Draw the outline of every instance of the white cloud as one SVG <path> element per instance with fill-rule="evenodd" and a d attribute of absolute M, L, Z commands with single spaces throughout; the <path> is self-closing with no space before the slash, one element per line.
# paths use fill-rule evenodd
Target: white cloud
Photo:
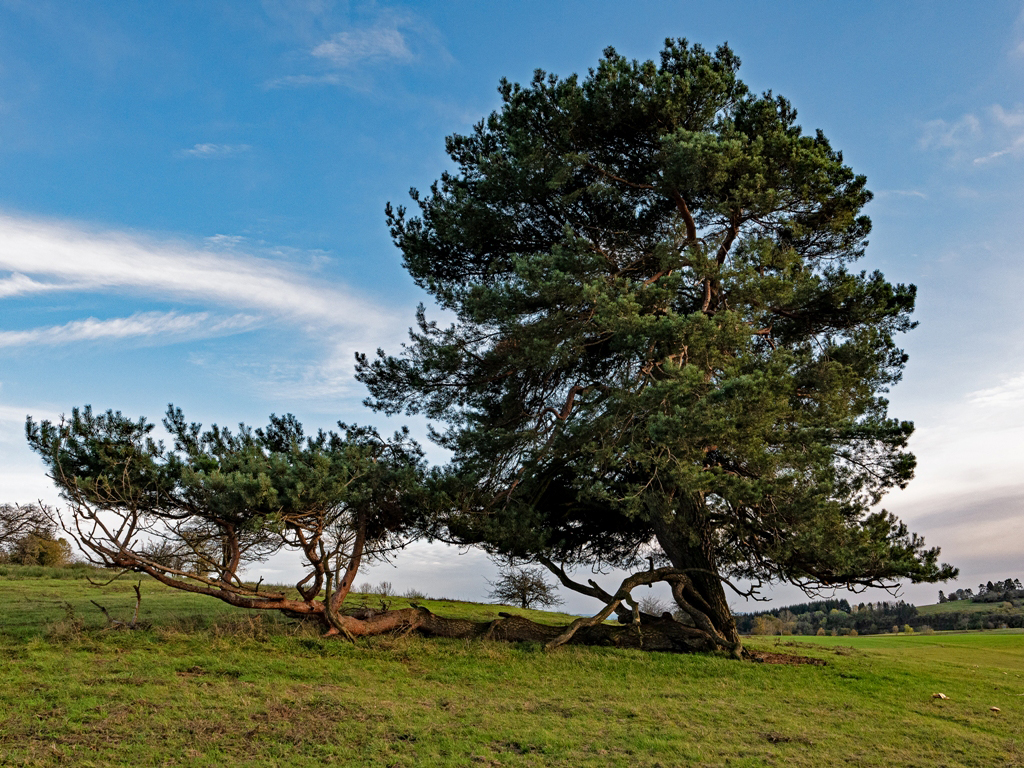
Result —
<path fill-rule="evenodd" d="M 1020 446 L 1024 444 L 1024 372 L 1006 376 L 998 385 L 968 393 L 918 420 L 918 428 L 911 439 L 911 448 L 919 460 L 916 476 L 905 491 L 895 491 L 885 499 L 884 506 L 912 517 L 944 503 L 952 496 L 1000 494 L 1020 481 Z"/>
<path fill-rule="evenodd" d="M 62 286 L 49 283 L 44 283 L 36 281 L 22 274 L 15 273 L 6 278 L 0 278 L 0 299 L 13 297 L 18 295 L 56 290 L 61 288 Z"/>
<path fill-rule="evenodd" d="M 875 192 L 877 197 L 915 197 L 923 199 L 928 199 L 927 194 L 917 190 L 880 190 Z"/>
<path fill-rule="evenodd" d="M 292 87 L 301 87 L 321 85 L 338 85 L 342 84 L 343 80 L 340 75 L 333 73 L 321 75 L 293 75 L 280 77 L 267 81 L 263 86 L 269 89 Z"/>
<path fill-rule="evenodd" d="M 197 143 L 192 148 L 180 150 L 177 154 L 181 157 L 190 157 L 210 159 L 210 158 L 231 156 L 247 152 L 251 149 L 251 145 L 243 144 L 232 145 L 226 144 L 204 143 Z"/>
<path fill-rule="evenodd" d="M 986 409 L 994 407 L 999 408 L 1012 408 L 1016 410 L 1024 410 L 1024 372 L 1010 377 L 997 386 L 970 393 L 967 398 L 968 403 Z"/>
<path fill-rule="evenodd" d="M 1015 22 L 1014 26 L 1016 42 L 1013 44 L 1009 54 L 1011 59 L 1016 58 L 1024 58 L 1024 6 L 1022 9 Z"/>
<path fill-rule="evenodd" d="M 230 248 L 239 245 L 245 241 L 245 237 L 237 235 L 216 234 L 206 238 L 206 241 L 216 246 L 222 246 Z"/>
<path fill-rule="evenodd" d="M 407 311 L 392 312 L 355 294 L 344 286 L 294 266 L 294 254 L 287 252 L 274 259 L 249 255 L 240 239 L 219 235 L 203 244 L 190 244 L 120 232 L 93 233 L 80 226 L 0 214 L 0 272 L 14 273 L 0 281 L 0 297 L 42 291 L 85 292 L 199 304 L 202 311 L 151 312 L 113 319 L 79 318 L 63 325 L 0 330 L 0 347 L 56 344 L 88 339 L 98 342 L 134 337 L 159 344 L 240 332 L 258 326 L 302 334 L 294 343 L 310 345 L 302 361 L 284 350 L 270 350 L 257 361 L 219 359 L 211 364 L 220 369 L 229 364 L 259 392 L 303 398 L 325 398 L 345 394 L 353 385 L 353 352 L 382 346 L 394 349 L 403 338 L 410 318 Z"/>
<path fill-rule="evenodd" d="M 159 297 L 213 302 L 234 307 L 253 309 L 299 322 L 331 327 L 382 328 L 393 325 L 386 312 L 337 285 L 316 281 L 277 262 L 237 252 L 226 252 L 117 232 L 95 233 L 67 224 L 0 214 L 0 269 L 18 274 L 3 283 L 10 290 L 45 285 L 46 290 L 126 291 Z"/>
<path fill-rule="evenodd" d="M 217 317 L 207 312 L 185 314 L 172 311 L 137 313 L 129 317 L 104 319 L 90 318 L 72 321 L 61 325 L 14 331 L 0 331 L 0 348 L 22 346 L 53 346 L 87 341 L 118 340 L 136 337 L 209 337 L 240 332 L 255 327 L 259 319 L 253 315 L 238 314 L 226 317 Z"/>
<path fill-rule="evenodd" d="M 263 83 L 267 89 L 327 85 L 339 85 L 357 89 L 368 89 L 367 72 L 369 68 L 389 64 L 409 64 L 428 56 L 436 62 L 449 62 L 451 57 L 444 47 L 440 35 L 430 24 L 413 13 L 406 12 L 382 11 L 373 21 L 359 25 L 348 24 L 340 31 L 329 33 L 321 32 L 306 44 L 305 51 L 311 71 L 272 78 Z M 316 17 L 321 27 L 334 26 L 326 16 L 304 12 L 300 15 L 308 21 Z M 302 36 L 308 40 L 311 31 L 306 24 Z"/>
<path fill-rule="evenodd" d="M 954 148 L 975 139 L 981 134 L 981 123 L 977 117 L 968 113 L 952 124 L 942 119 L 933 120 L 924 124 L 922 135 L 919 141 L 919 146 L 923 149 Z"/>
<path fill-rule="evenodd" d="M 973 161 L 977 164 L 986 163 L 1004 156 L 1008 156 L 1013 158 L 1024 157 L 1024 108 L 1019 107 L 1015 110 L 1009 111 L 999 105 L 994 105 L 990 112 L 998 137 L 1002 144 L 1001 148 L 986 155 L 979 157 Z"/>
<path fill-rule="evenodd" d="M 1024 108 L 1020 107 L 1012 111 L 1008 111 L 999 104 L 992 106 L 991 113 L 997 123 L 1007 128 L 1013 129 L 1024 128 Z"/>
<path fill-rule="evenodd" d="M 971 159 L 975 165 L 984 165 L 1002 158 L 1024 158 L 1024 108 L 1020 107 L 1010 110 L 996 103 L 980 117 L 973 114 L 966 114 L 953 123 L 940 119 L 930 121 L 924 124 L 919 144 L 920 148 L 927 150 L 943 150 L 952 152 L 954 157 L 961 160 Z"/>
<path fill-rule="evenodd" d="M 339 68 L 344 68 L 363 61 L 378 60 L 410 61 L 413 55 L 397 25 L 378 25 L 370 28 L 346 31 L 335 34 L 330 39 L 315 46 L 311 52 L 313 57 L 322 59 Z"/>

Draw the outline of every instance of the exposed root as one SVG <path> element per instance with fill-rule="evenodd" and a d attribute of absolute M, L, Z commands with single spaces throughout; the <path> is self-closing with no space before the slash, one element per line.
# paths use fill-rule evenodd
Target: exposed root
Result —
<path fill-rule="evenodd" d="M 459 639 L 476 639 L 509 642 L 539 642 L 549 649 L 564 644 L 605 646 L 676 652 L 711 651 L 718 647 L 701 633 L 670 618 L 660 618 L 643 622 L 643 631 L 638 633 L 636 625 L 610 625 L 591 617 L 578 620 L 568 627 L 541 624 L 517 615 L 504 613 L 496 620 L 481 622 L 440 617 L 422 606 L 402 609 L 356 616 L 342 614 L 337 617 L 338 631 L 329 631 L 327 635 L 340 635 L 342 627 L 354 638 L 388 634 L 408 634 L 414 632 L 423 636 Z"/>

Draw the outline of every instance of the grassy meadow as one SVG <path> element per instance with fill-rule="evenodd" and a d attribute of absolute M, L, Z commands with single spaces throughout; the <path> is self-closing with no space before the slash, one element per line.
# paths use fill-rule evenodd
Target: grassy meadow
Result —
<path fill-rule="evenodd" d="M 827 666 L 740 663 L 717 655 L 680 656 L 603 648 L 568 647 L 548 654 L 536 646 L 382 636 L 354 644 L 320 637 L 317 629 L 273 616 L 252 614 L 143 581 L 141 616 L 147 627 L 134 632 L 110 630 L 90 599 L 107 607 L 115 618 L 130 619 L 136 601 L 127 577 L 100 589 L 80 578 L 85 572 L 0 567 L 0 765 L 53 766 L 324 766 L 831 766 L 1024 766 L 1024 634 L 1012 631 L 847 637 L 751 638 L 753 648 L 825 659 Z M 495 617 L 500 607 L 450 601 L 416 601 L 443 615 L 482 619 Z M 563 614 L 522 612 L 557 624 L 571 619 Z"/>

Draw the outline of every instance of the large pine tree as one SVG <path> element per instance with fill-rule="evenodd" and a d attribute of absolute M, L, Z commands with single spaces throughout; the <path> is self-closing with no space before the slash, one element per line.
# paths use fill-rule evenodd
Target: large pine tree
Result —
<path fill-rule="evenodd" d="M 887 490 L 907 484 L 915 464 L 906 446 L 913 424 L 889 418 L 883 392 L 900 378 L 906 358 L 893 336 L 910 328 L 916 288 L 850 268 L 863 254 L 871 222 L 861 211 L 872 195 L 821 132 L 805 136 L 787 99 L 751 93 L 737 77 L 739 60 L 726 45 L 712 52 L 669 39 L 658 63 L 629 61 L 610 48 L 588 76 L 561 78 L 538 71 L 529 86 L 501 82 L 502 107 L 470 132 L 446 140 L 453 167 L 424 195 L 412 191 L 419 215 L 388 207 L 391 232 L 415 281 L 456 319 L 439 326 L 421 311 L 411 341 L 398 356 L 360 357 L 357 374 L 370 388 L 369 405 L 388 412 L 421 413 L 448 426 L 437 438 L 455 453 L 444 483 L 447 494 L 440 535 L 548 565 L 567 586 L 614 604 L 628 596 L 571 580 L 570 567 L 610 565 L 637 571 L 629 585 L 665 580 L 704 646 L 740 649 L 723 584 L 787 581 L 813 588 L 887 586 L 902 578 L 933 582 L 956 574 L 890 514 L 868 512 Z"/>

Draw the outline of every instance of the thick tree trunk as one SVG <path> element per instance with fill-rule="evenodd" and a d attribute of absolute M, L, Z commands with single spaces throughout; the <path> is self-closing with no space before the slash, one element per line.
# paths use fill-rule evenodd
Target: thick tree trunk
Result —
<path fill-rule="evenodd" d="M 680 608 L 690 615 L 697 627 L 706 631 L 718 646 L 730 650 L 737 656 L 742 655 L 742 644 L 735 621 L 728 604 L 723 583 L 712 553 L 710 532 L 701 529 L 700 524 L 692 522 L 694 515 L 688 523 L 677 517 L 670 523 L 660 522 L 655 525 L 656 537 L 663 551 L 675 568 L 686 573 L 688 578 L 672 583 L 673 596 Z"/>
<path fill-rule="evenodd" d="M 499 619 L 489 622 L 477 622 L 439 617 L 421 606 L 379 613 L 363 612 L 339 617 L 343 627 L 354 637 L 364 637 L 389 633 L 415 632 L 426 636 L 467 639 L 481 639 L 512 642 L 531 641 L 547 644 L 561 636 L 567 627 L 540 624 L 522 617 L 503 613 Z M 606 646 L 639 649 L 649 651 L 689 652 L 716 650 L 716 644 L 709 642 L 704 634 L 671 619 L 662 618 L 636 625 L 620 626 L 601 624 L 579 628 L 565 644 Z"/>
<path fill-rule="evenodd" d="M 196 594 L 203 594 L 244 609 L 279 611 L 290 617 L 317 621 L 329 635 L 341 635 L 351 640 L 378 635 L 415 632 L 427 636 L 467 639 L 478 638 L 513 642 L 520 641 L 540 642 L 551 648 L 564 644 L 610 646 L 654 651 L 691 652 L 721 649 L 734 650 L 730 642 L 708 627 L 688 626 L 666 616 L 658 617 L 633 612 L 633 622 L 627 625 L 609 625 L 600 620 L 580 621 L 568 626 L 542 624 L 502 612 L 499 619 L 487 622 L 443 618 L 421 607 L 379 612 L 362 608 L 348 613 L 331 611 L 327 602 L 310 594 L 299 600 L 279 593 L 239 592 L 219 584 L 176 579 L 156 567 L 134 560 L 115 564 L 147 573 L 166 586 Z M 690 584 L 689 577 L 674 574 L 672 568 L 632 574 L 614 597 L 594 585 L 588 592 L 606 603 L 606 615 L 627 598 L 631 589 L 638 585 L 669 580 L 676 575 Z M 733 633 L 736 628 L 727 612 Z M 692 615 L 701 616 L 702 612 L 694 610 Z"/>

